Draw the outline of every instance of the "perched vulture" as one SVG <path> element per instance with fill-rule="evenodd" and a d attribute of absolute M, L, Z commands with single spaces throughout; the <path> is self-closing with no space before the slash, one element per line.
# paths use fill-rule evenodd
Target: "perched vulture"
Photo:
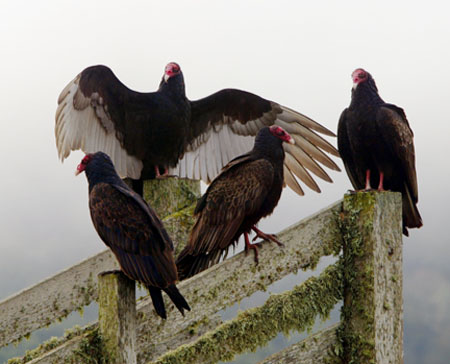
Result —
<path fill-rule="evenodd" d="M 234 89 L 224 89 L 198 101 L 191 101 L 186 98 L 183 74 L 178 64 L 170 63 L 166 66 L 164 75 L 156 92 L 142 93 L 131 90 L 121 83 L 108 67 L 99 65 L 86 68 L 65 87 L 59 96 L 55 128 L 56 143 L 59 156 L 63 161 L 73 150 L 80 149 L 87 153 L 102 151 L 110 156 L 120 176 L 138 180 L 159 177 L 161 169 L 166 174 L 193 179 L 200 179 L 208 183 L 218 175 L 222 167 L 235 157 L 251 149 L 257 132 L 263 127 L 277 124 L 290 133 L 296 142 L 295 146 L 285 145 L 285 182 L 300 195 L 304 194 L 294 175 L 315 191 L 321 191 L 309 172 L 327 181 L 333 181 L 317 162 L 331 169 L 339 171 L 338 167 L 326 153 L 338 156 L 337 149 L 315 132 L 330 136 L 335 136 L 332 132 L 306 116 L 288 108 L 250 93 Z"/>
<path fill-rule="evenodd" d="M 190 310 L 189 306 L 174 284 L 177 279 L 177 272 L 173 256 L 173 244 L 162 223 L 152 208 L 136 193 L 129 188 L 120 178 L 116 172 L 111 159 L 104 152 L 98 152 L 94 154 L 87 154 L 78 166 L 76 174 L 85 171 L 89 185 L 89 204 L 91 216 L 94 226 L 103 242 L 113 251 L 123 272 L 130 278 L 141 282 L 148 288 L 157 314 L 165 319 L 166 313 L 161 290 L 165 291 L 179 310 L 184 316 L 184 309 Z"/>
<path fill-rule="evenodd" d="M 350 106 L 343 111 L 340 118 L 338 128 L 338 148 L 353 187 L 358 190 L 364 189 L 369 190 L 374 187 L 381 191 L 386 190 L 402 192 L 403 226 L 403 233 L 408 236 L 407 228 L 422 227 L 422 220 L 416 205 L 418 201 L 418 190 L 415 166 L 415 156 L 413 140 L 413 134 L 403 109 L 392 104 L 385 103 L 378 94 L 378 90 L 374 80 L 368 72 L 362 69 L 356 69 L 352 74 L 353 86 Z"/>
<path fill-rule="evenodd" d="M 279 126 L 275 125 L 262 128 L 257 134 L 253 149 L 249 152 L 234 159 L 224 167 L 221 173 L 212 182 L 205 193 L 198 202 L 194 213 L 197 218 L 187 245 L 177 258 L 176 262 L 180 279 L 184 279 L 206 269 L 210 266 L 217 263 L 222 255 L 227 252 L 229 247 L 236 243 L 242 233 L 245 238 L 246 250 L 254 249 L 256 262 L 258 261 L 256 244 L 250 244 L 248 233 L 252 230 L 256 232 L 256 237 L 271 240 L 281 245 L 274 235 L 265 234 L 255 227 L 261 218 L 271 214 L 279 201 L 283 186 L 283 163 L 285 156 L 283 141 L 294 145 L 294 139 Z"/>

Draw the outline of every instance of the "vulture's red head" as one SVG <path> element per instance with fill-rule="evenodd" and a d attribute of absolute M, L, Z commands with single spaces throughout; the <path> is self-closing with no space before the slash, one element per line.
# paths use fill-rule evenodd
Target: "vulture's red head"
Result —
<path fill-rule="evenodd" d="M 363 69 L 361 68 L 357 68 L 352 74 L 353 85 L 353 89 L 356 89 L 359 84 L 368 80 L 369 78 L 369 73 Z"/>
<path fill-rule="evenodd" d="M 180 67 L 177 63 L 173 62 L 166 64 L 164 76 L 164 81 L 166 82 L 172 77 L 177 75 L 181 73 L 181 71 Z"/>
<path fill-rule="evenodd" d="M 271 134 L 285 142 L 292 144 L 296 144 L 295 143 L 294 139 L 290 136 L 290 134 L 286 132 L 283 128 L 277 125 L 272 125 L 269 129 Z"/>
<path fill-rule="evenodd" d="M 78 166 L 77 167 L 76 172 L 75 170 L 75 175 L 78 175 L 83 172 L 86 168 L 86 167 L 92 159 L 93 158 L 93 154 L 87 154 L 82 160 Z"/>

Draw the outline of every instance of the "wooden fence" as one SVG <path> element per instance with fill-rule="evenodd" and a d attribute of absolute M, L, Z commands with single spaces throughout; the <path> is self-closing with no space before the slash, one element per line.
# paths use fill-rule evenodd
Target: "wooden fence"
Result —
<path fill-rule="evenodd" d="M 167 299 L 168 319 L 163 321 L 155 314 L 149 296 L 135 302 L 135 284 L 120 273 L 110 271 L 119 268 L 110 251 L 102 252 L 36 285 L 0 302 L 0 347 L 19 340 L 34 331 L 66 316 L 71 312 L 96 299 L 99 304 L 99 321 L 43 344 L 23 357 L 11 360 L 12 363 L 212 363 L 234 359 L 235 355 L 251 351 L 265 345 L 280 332 L 303 331 L 311 328 L 317 317 L 326 318 L 338 302 L 343 302 L 340 323 L 324 330 L 265 359 L 260 363 L 403 363 L 402 246 L 401 194 L 369 192 L 345 195 L 344 199 L 280 232 L 278 236 L 285 246 L 282 250 L 273 244 L 264 244 L 259 256 L 260 265 L 255 265 L 252 254 L 240 253 L 177 285 L 192 308 L 183 318 Z M 191 205 L 199 193 L 198 184 L 184 181 L 154 181 L 146 183 L 146 191 L 153 191 L 152 203 L 157 209 L 178 245 L 182 245 L 191 226 Z M 299 269 L 314 269 L 321 256 L 336 255 L 338 260 L 316 277 L 312 277 L 285 293 L 271 295 L 263 305 L 241 312 L 232 320 L 222 321 L 221 311 Z M 172 206 L 167 217 L 167 205 Z"/>

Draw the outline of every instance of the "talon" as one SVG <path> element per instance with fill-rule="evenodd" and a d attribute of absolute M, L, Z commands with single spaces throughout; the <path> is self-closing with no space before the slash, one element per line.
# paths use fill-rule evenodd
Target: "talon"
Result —
<path fill-rule="evenodd" d="M 154 167 L 155 171 L 155 176 L 157 179 L 161 177 L 159 170 L 159 166 L 156 166 Z"/>
<path fill-rule="evenodd" d="M 248 235 L 248 233 L 244 233 L 245 243 L 245 253 L 247 256 L 249 249 L 253 249 L 254 251 L 254 260 L 257 265 L 259 263 L 258 256 L 258 249 L 261 245 L 261 243 L 253 243 L 255 244 L 250 243 Z"/>
<path fill-rule="evenodd" d="M 167 167 L 164 167 L 164 173 L 162 174 L 160 174 L 159 169 L 160 168 L 159 166 L 155 166 L 155 169 L 156 179 L 164 179 L 170 177 L 169 172 Z"/>
<path fill-rule="evenodd" d="M 255 238 L 252 240 L 254 240 L 259 237 L 260 238 L 274 242 L 279 246 L 284 246 L 283 243 L 280 242 L 275 234 L 266 234 L 264 233 L 255 226 L 254 226 L 250 229 L 254 230 L 254 231 L 256 234 Z"/>

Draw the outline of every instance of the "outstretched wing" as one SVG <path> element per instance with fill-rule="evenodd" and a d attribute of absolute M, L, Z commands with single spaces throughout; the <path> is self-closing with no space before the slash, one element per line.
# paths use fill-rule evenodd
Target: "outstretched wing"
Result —
<path fill-rule="evenodd" d="M 333 136 L 332 132 L 306 116 L 286 107 L 244 91 L 233 89 L 225 89 L 202 99 L 191 102 L 192 113 L 189 139 L 185 149 L 185 153 L 171 173 L 183 177 L 203 180 L 208 183 L 218 175 L 222 167 L 235 157 L 250 150 L 253 145 L 256 134 L 262 127 L 276 124 L 284 128 L 295 140 L 295 146 L 283 144 L 286 153 L 285 168 L 285 182 L 300 195 L 304 194 L 294 175 L 300 178 L 307 186 L 316 191 L 321 191 L 308 171 L 329 182 L 333 181 L 318 163 L 331 169 L 339 171 L 339 167 L 324 152 L 339 156 L 337 150 L 327 141 L 316 133 Z"/>
<path fill-rule="evenodd" d="M 143 94 L 132 91 L 122 84 L 108 67 L 102 66 L 92 66 L 83 71 L 63 89 L 58 99 L 58 107 L 56 113 L 55 134 L 58 153 L 61 160 L 67 158 L 72 150 L 80 149 L 87 153 L 94 153 L 101 150 L 110 156 L 119 175 L 123 177 L 139 178 L 143 166 L 142 162 L 133 151 L 127 151 L 125 144 L 126 138 L 134 138 L 126 134 L 133 130 L 126 122 L 123 107 L 124 101 L 139 98 L 145 98 L 147 94 Z"/>
<path fill-rule="evenodd" d="M 139 196 L 133 196 L 134 193 L 123 188 L 103 183 L 96 184 L 90 193 L 89 204 L 93 223 L 102 240 L 109 246 L 116 256 L 122 269 L 128 276 L 145 284 L 162 288 L 166 287 L 177 279 L 177 275 L 173 257 L 173 245 L 161 222 L 154 212 L 144 202 L 138 203 Z"/>

